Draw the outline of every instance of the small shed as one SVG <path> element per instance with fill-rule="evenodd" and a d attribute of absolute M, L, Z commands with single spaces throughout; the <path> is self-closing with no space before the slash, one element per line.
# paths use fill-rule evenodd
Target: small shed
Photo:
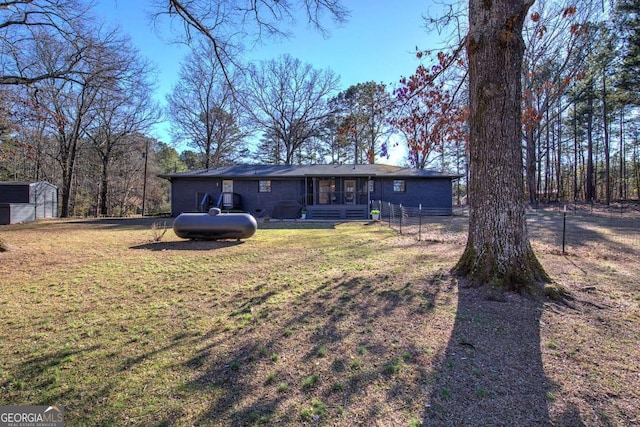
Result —
<path fill-rule="evenodd" d="M 11 224 L 34 221 L 37 219 L 50 218 L 54 218 L 58 216 L 58 190 L 56 186 L 45 181 L 37 182 L 0 182 L 0 224 Z"/>

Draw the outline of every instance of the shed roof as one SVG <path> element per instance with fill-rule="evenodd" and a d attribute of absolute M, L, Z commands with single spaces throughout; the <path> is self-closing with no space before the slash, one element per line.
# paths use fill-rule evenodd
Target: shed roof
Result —
<path fill-rule="evenodd" d="M 263 178 L 278 179 L 312 177 L 377 177 L 400 178 L 459 178 L 461 175 L 448 174 L 430 170 L 424 170 L 381 164 L 335 165 L 315 164 L 317 165 L 235 165 L 177 173 L 159 175 L 162 177 L 171 180 L 178 178 L 190 179 L 205 178 Z"/>
<path fill-rule="evenodd" d="M 31 185 L 32 183 L 33 182 L 21 181 L 0 181 L 0 185 L 3 186 L 22 186 Z"/>
<path fill-rule="evenodd" d="M 0 181 L 0 186 L 37 186 L 35 185 L 42 186 L 49 186 L 54 188 L 58 187 L 46 181 L 36 181 L 38 182 L 30 181 Z"/>

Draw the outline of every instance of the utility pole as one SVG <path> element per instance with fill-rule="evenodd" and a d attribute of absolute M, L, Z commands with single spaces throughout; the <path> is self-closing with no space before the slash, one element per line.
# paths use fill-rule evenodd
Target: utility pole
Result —
<path fill-rule="evenodd" d="M 143 154 L 144 160 L 143 184 L 142 207 L 142 217 L 146 216 L 145 215 L 145 208 L 146 194 L 147 174 L 148 152 L 149 141 L 146 137 L 145 144 L 145 150 Z"/>

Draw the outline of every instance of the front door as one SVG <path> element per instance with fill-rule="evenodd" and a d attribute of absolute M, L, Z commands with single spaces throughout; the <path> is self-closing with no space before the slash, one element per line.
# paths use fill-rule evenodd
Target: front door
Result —
<path fill-rule="evenodd" d="M 222 182 L 223 204 L 223 208 L 228 209 L 233 209 L 233 180 L 223 180 Z"/>
<path fill-rule="evenodd" d="M 355 204 L 356 188 L 356 180 L 348 179 L 344 181 L 344 203 L 347 204 Z"/>
<path fill-rule="evenodd" d="M 335 203 L 335 179 L 318 179 L 318 204 L 331 204 Z"/>

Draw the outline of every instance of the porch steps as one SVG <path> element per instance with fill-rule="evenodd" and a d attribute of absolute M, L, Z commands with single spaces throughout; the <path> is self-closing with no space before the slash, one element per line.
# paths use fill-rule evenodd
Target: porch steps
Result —
<path fill-rule="evenodd" d="M 368 219 L 368 209 L 366 205 L 360 206 L 338 205 L 340 206 L 307 206 L 307 218 L 312 219 L 332 219 L 336 220 L 345 219 L 354 219 L 361 220 Z"/>

